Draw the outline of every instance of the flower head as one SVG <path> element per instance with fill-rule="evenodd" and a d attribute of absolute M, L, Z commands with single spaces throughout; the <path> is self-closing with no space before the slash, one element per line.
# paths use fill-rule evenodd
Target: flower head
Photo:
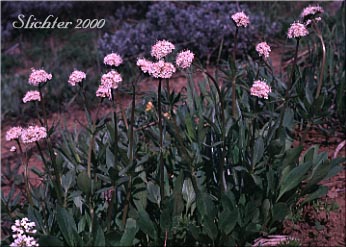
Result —
<path fill-rule="evenodd" d="M 96 92 L 96 95 L 97 97 L 106 98 L 106 97 L 109 98 L 110 101 L 112 98 L 111 92 L 111 88 L 101 84 L 98 88 Z"/>
<path fill-rule="evenodd" d="M 151 56 L 152 56 L 159 60 L 163 58 L 172 52 L 175 48 L 175 47 L 171 42 L 164 40 L 160 40 L 162 41 L 158 41 L 155 45 L 152 46 L 151 52 Z"/>
<path fill-rule="evenodd" d="M 265 83 L 266 82 L 259 80 L 255 80 L 250 90 L 250 94 L 254 96 L 256 96 L 260 98 L 268 99 L 268 95 L 271 91 L 271 87 Z"/>
<path fill-rule="evenodd" d="M 52 79 L 52 74 L 47 73 L 45 70 L 38 70 L 32 69 L 32 73 L 30 74 L 29 81 L 28 80 L 29 84 L 30 84 L 34 86 L 38 86 L 40 83 L 44 83 Z"/>
<path fill-rule="evenodd" d="M 15 146 L 11 146 L 10 151 L 11 152 L 16 152 L 17 148 Z"/>
<path fill-rule="evenodd" d="M 265 42 L 262 42 L 256 45 L 256 51 L 258 52 L 259 56 L 264 56 L 262 57 L 268 58 L 269 56 L 270 51 L 271 53 L 271 49 L 269 45 Z"/>
<path fill-rule="evenodd" d="M 311 5 L 303 9 L 302 14 L 301 12 L 300 17 L 304 20 L 314 18 L 316 15 L 324 13 L 324 9 L 318 5 L 314 6 L 311 6 Z"/>
<path fill-rule="evenodd" d="M 136 63 L 144 73 L 149 73 L 150 69 L 152 66 L 153 62 L 150 61 L 142 58 L 140 58 L 136 61 L 138 62 Z"/>
<path fill-rule="evenodd" d="M 176 61 L 176 65 L 181 68 L 185 69 L 191 66 L 191 64 L 194 58 L 194 53 L 193 53 L 189 50 L 185 50 L 187 51 L 180 52 L 177 56 Z"/>
<path fill-rule="evenodd" d="M 165 62 L 161 60 L 155 63 L 152 63 L 151 68 L 150 66 L 149 74 L 155 78 L 163 78 L 168 79 L 172 77 L 176 70 L 173 64 L 171 63 Z"/>
<path fill-rule="evenodd" d="M 109 72 L 103 75 L 102 74 L 101 81 L 101 85 L 105 86 L 106 87 L 115 89 L 118 88 L 119 83 L 123 80 L 122 79 L 121 75 L 117 72 L 113 70 Z"/>
<path fill-rule="evenodd" d="M 304 24 L 302 24 L 298 22 L 293 22 L 295 23 L 292 23 L 289 29 L 287 34 L 288 38 L 298 38 L 306 36 L 310 33 L 309 32 Z"/>
<path fill-rule="evenodd" d="M 28 91 L 25 96 L 24 96 L 22 100 L 23 100 L 24 103 L 26 103 L 30 101 L 41 101 L 41 99 L 40 92 L 38 91 Z"/>
<path fill-rule="evenodd" d="M 24 217 L 26 218 L 24 218 L 20 220 L 15 220 L 15 224 L 11 226 L 12 231 L 13 233 L 12 237 L 14 238 L 14 242 L 13 242 L 9 245 L 12 247 L 17 247 L 24 246 L 26 247 L 39 246 L 39 245 L 33 237 L 26 234 L 34 234 L 38 231 L 35 228 L 35 222 L 30 222 L 28 218 Z"/>
<path fill-rule="evenodd" d="M 6 141 L 15 140 L 15 139 L 19 139 L 20 135 L 21 136 L 23 129 L 20 127 L 14 127 L 10 128 L 6 133 L 6 136 L 5 137 Z"/>
<path fill-rule="evenodd" d="M 30 126 L 27 128 L 22 130 L 21 139 L 23 142 L 24 143 L 30 143 L 35 142 L 47 137 L 47 131 L 45 127 L 34 126 Z"/>
<path fill-rule="evenodd" d="M 243 11 L 235 13 L 231 17 L 232 19 L 235 23 L 237 27 L 247 27 L 247 26 L 250 22 L 249 18 Z"/>
<path fill-rule="evenodd" d="M 74 71 L 73 71 L 69 77 L 68 83 L 73 86 L 75 86 L 79 83 L 82 82 L 83 79 L 86 79 L 86 75 L 85 73 L 81 71 L 76 70 Z"/>
<path fill-rule="evenodd" d="M 121 56 L 116 53 L 111 53 L 104 57 L 104 64 L 117 67 L 118 66 L 123 62 L 123 61 L 121 57 Z"/>

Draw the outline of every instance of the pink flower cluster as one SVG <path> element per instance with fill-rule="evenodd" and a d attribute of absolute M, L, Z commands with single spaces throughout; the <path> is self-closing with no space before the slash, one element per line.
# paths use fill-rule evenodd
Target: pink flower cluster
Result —
<path fill-rule="evenodd" d="M 310 33 L 309 32 L 304 24 L 302 24 L 298 22 L 293 22 L 295 23 L 292 23 L 289 29 L 287 34 L 288 38 L 298 38 L 306 36 Z"/>
<path fill-rule="evenodd" d="M 52 79 L 52 74 L 47 73 L 45 70 L 38 70 L 32 69 L 32 73 L 30 74 L 29 81 L 28 80 L 29 84 L 30 84 L 34 86 L 38 86 L 39 84 L 47 82 L 47 81 Z"/>
<path fill-rule="evenodd" d="M 113 70 L 111 70 L 111 71 L 103 75 L 102 74 L 101 81 L 101 85 L 105 86 L 106 87 L 115 89 L 118 88 L 119 83 L 123 80 L 122 79 L 121 75 L 117 72 Z"/>
<path fill-rule="evenodd" d="M 22 142 L 25 143 L 30 143 L 35 142 L 47 137 L 47 131 L 45 127 L 34 126 L 30 126 L 27 128 L 22 130 L 21 137 Z"/>
<path fill-rule="evenodd" d="M 175 48 L 175 47 L 171 42 L 164 40 L 160 40 L 162 41 L 158 41 L 155 45 L 152 46 L 151 52 L 151 56 L 155 57 L 158 61 L 159 60 L 163 58 L 172 52 Z"/>
<path fill-rule="evenodd" d="M 149 73 L 149 72 L 151 69 L 153 62 L 152 62 L 148 60 L 143 58 L 139 58 L 137 61 L 137 63 L 136 63 L 138 67 L 140 67 L 141 70 L 145 73 Z"/>
<path fill-rule="evenodd" d="M 173 64 L 168 62 L 165 62 L 162 60 L 159 61 L 154 63 L 153 62 L 150 69 L 149 74 L 155 78 L 163 78 L 168 79 L 172 77 L 176 70 Z"/>
<path fill-rule="evenodd" d="M 116 66 L 116 67 L 120 65 L 123 61 L 121 57 L 121 56 L 116 53 L 111 53 L 104 57 L 104 64 L 111 66 Z"/>
<path fill-rule="evenodd" d="M 308 18 L 313 17 L 318 14 L 320 14 L 324 13 L 324 9 L 318 5 L 314 6 L 311 6 L 311 5 L 303 9 L 302 14 L 301 12 L 300 17 L 304 19 L 308 17 Z"/>
<path fill-rule="evenodd" d="M 35 222 L 30 222 L 28 218 L 24 217 L 26 218 L 24 218 L 20 220 L 16 220 L 14 225 L 11 226 L 11 227 L 13 234 L 12 236 L 14 240 L 10 245 L 12 247 L 26 246 L 25 247 L 39 246 L 39 245 L 34 238 L 26 234 L 34 234 L 38 231 L 35 228 Z"/>
<path fill-rule="evenodd" d="M 152 47 L 151 55 L 159 60 L 157 62 L 153 62 L 143 58 L 139 58 L 137 61 L 137 64 L 144 73 L 147 73 L 155 78 L 163 78 L 167 79 L 172 77 L 176 70 L 175 66 L 171 63 L 165 62 L 163 58 L 173 51 L 174 45 L 167 41 L 163 40 L 159 41 L 154 45 Z M 194 54 L 191 51 L 188 50 L 181 52 L 177 55 L 176 62 L 177 66 L 184 69 L 190 67 L 192 62 L 194 58 Z"/>
<path fill-rule="evenodd" d="M 25 96 L 24 96 L 22 100 L 23 100 L 24 103 L 26 103 L 30 101 L 41 101 L 41 99 L 40 92 L 38 91 L 28 91 Z"/>
<path fill-rule="evenodd" d="M 256 96 L 260 98 L 268 99 L 268 95 L 271 91 L 271 87 L 265 83 L 266 82 L 259 80 L 255 80 L 250 90 L 250 94 L 254 96 Z"/>
<path fill-rule="evenodd" d="M 111 88 L 109 88 L 103 85 L 100 85 L 97 90 L 96 93 L 96 95 L 97 97 L 106 98 L 106 97 L 109 98 L 110 101 L 112 99 L 111 92 Z"/>
<path fill-rule="evenodd" d="M 19 127 L 13 127 L 9 129 L 6 133 L 5 139 L 7 140 L 5 141 L 10 141 L 12 140 L 19 139 L 21 135 L 22 131 L 22 128 L 18 126 Z"/>
<path fill-rule="evenodd" d="M 152 62 L 148 60 L 141 58 L 137 60 L 137 64 L 144 73 L 147 73 L 155 78 L 164 78 L 169 79 L 175 73 L 176 69 L 173 64 L 168 62 L 164 62 L 163 60 L 159 60 L 158 62 Z"/>
<path fill-rule="evenodd" d="M 76 70 L 74 71 L 73 71 L 69 77 L 68 83 L 73 86 L 75 86 L 79 83 L 82 82 L 83 79 L 86 79 L 86 75 L 85 73 L 81 71 Z"/>
<path fill-rule="evenodd" d="M 271 47 L 266 43 L 268 42 L 262 42 L 256 45 L 256 51 L 258 52 L 259 56 L 264 56 L 262 57 L 268 58 L 271 51 Z"/>
<path fill-rule="evenodd" d="M 186 50 L 179 53 L 176 58 L 176 65 L 181 68 L 184 69 L 185 69 L 191 66 L 192 62 L 194 58 L 194 52 L 193 54 L 190 50 Z"/>
<path fill-rule="evenodd" d="M 235 23 L 237 27 L 247 27 L 247 26 L 250 22 L 249 17 L 242 11 L 240 12 L 238 12 L 232 15 L 231 17 Z"/>
<path fill-rule="evenodd" d="M 111 89 L 117 89 L 119 84 L 122 80 L 122 79 L 121 75 L 117 72 L 113 70 L 111 70 L 111 71 L 101 76 L 101 84 L 98 88 L 96 92 L 96 96 L 104 98 L 107 97 L 110 99 L 112 98 L 111 93 Z"/>

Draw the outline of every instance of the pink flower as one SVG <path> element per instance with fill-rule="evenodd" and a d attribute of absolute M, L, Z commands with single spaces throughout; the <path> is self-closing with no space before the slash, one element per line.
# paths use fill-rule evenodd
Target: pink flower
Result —
<path fill-rule="evenodd" d="M 116 53 L 111 53 L 104 57 L 104 64 L 112 66 L 116 66 L 116 67 L 120 65 L 123 61 L 121 57 L 121 56 Z"/>
<path fill-rule="evenodd" d="M 305 25 L 298 22 L 293 22 L 295 23 L 292 23 L 289 29 L 287 34 L 288 38 L 298 38 L 303 37 L 308 35 L 309 33 Z"/>
<path fill-rule="evenodd" d="M 151 68 L 153 63 L 151 61 L 141 58 L 140 57 L 137 61 L 137 63 L 136 63 L 138 67 L 140 67 L 141 70 L 145 73 L 149 73 L 150 69 Z"/>
<path fill-rule="evenodd" d="M 271 49 L 269 45 L 265 42 L 262 42 L 256 45 L 256 51 L 258 52 L 259 56 L 264 56 L 266 58 L 270 57 L 269 56 L 270 51 L 271 53 Z"/>
<path fill-rule="evenodd" d="M 100 85 L 97 90 L 96 92 L 96 96 L 99 97 L 104 98 L 108 97 L 110 101 L 112 99 L 111 90 L 112 89 L 104 85 Z"/>
<path fill-rule="evenodd" d="M 151 52 L 151 56 L 152 56 L 159 60 L 171 53 L 175 48 L 175 47 L 171 42 L 164 40 L 160 40 L 162 41 L 158 41 L 155 45 L 152 46 Z"/>
<path fill-rule="evenodd" d="M 6 141 L 15 140 L 15 139 L 19 139 L 20 135 L 21 137 L 22 131 L 23 129 L 20 127 L 13 127 L 11 128 L 6 132 L 6 136 L 5 137 Z"/>
<path fill-rule="evenodd" d="M 12 236 L 14 240 L 10 245 L 12 247 L 26 246 L 25 247 L 39 246 L 39 245 L 34 238 L 26 234 L 34 234 L 38 231 L 35 228 L 35 222 L 30 222 L 28 218 L 26 218 L 26 217 L 21 220 L 16 220 L 14 225 L 11 226 L 12 231 L 13 235 Z"/>
<path fill-rule="evenodd" d="M 118 88 L 119 83 L 123 80 L 122 79 L 121 75 L 117 72 L 113 70 L 109 72 L 103 75 L 102 74 L 101 80 L 101 84 L 109 88 L 113 88 L 114 89 Z"/>
<path fill-rule="evenodd" d="M 194 58 L 194 54 L 189 50 L 185 50 L 187 51 L 180 52 L 177 56 L 176 61 L 176 65 L 181 68 L 185 69 L 191 66 L 192 62 Z"/>
<path fill-rule="evenodd" d="M 271 91 L 271 87 L 265 83 L 266 82 L 259 80 L 255 80 L 250 90 L 250 94 L 254 96 L 256 96 L 260 98 L 268 99 L 268 95 Z"/>
<path fill-rule="evenodd" d="M 165 79 L 171 78 L 171 77 L 175 72 L 176 70 L 173 64 L 171 63 L 165 62 L 162 60 L 159 61 L 155 63 L 152 63 L 152 65 L 149 71 L 149 74 L 155 78 L 167 78 Z"/>
<path fill-rule="evenodd" d="M 27 128 L 22 130 L 21 139 L 23 142 L 24 143 L 30 143 L 35 142 L 47 137 L 47 131 L 45 127 L 34 126 L 30 126 Z"/>
<path fill-rule="evenodd" d="M 28 91 L 25 96 L 24 96 L 22 100 L 23 100 L 24 103 L 26 103 L 30 101 L 41 101 L 41 97 L 39 91 Z"/>
<path fill-rule="evenodd" d="M 16 148 L 17 149 L 15 146 L 11 146 L 10 151 L 11 152 L 16 152 Z"/>
<path fill-rule="evenodd" d="M 318 5 L 314 6 L 311 6 L 311 5 L 303 9 L 302 13 L 300 15 L 301 18 L 304 19 L 309 18 L 310 20 L 310 17 L 314 17 L 315 15 L 324 13 L 324 12 L 323 8 Z"/>
<path fill-rule="evenodd" d="M 76 70 L 74 71 L 73 71 L 69 77 L 68 83 L 73 86 L 75 86 L 79 83 L 82 82 L 83 79 L 86 79 L 86 75 L 85 73 L 81 71 Z"/>
<path fill-rule="evenodd" d="M 29 81 L 28 80 L 29 84 L 30 84 L 34 86 L 38 86 L 40 83 L 44 83 L 52 79 L 52 74 L 48 74 L 45 70 L 38 70 L 32 69 L 32 73 L 30 74 Z"/>
<path fill-rule="evenodd" d="M 247 27 L 247 26 L 250 22 L 249 17 L 242 11 L 243 12 L 238 12 L 232 15 L 231 17 L 235 23 L 237 27 Z"/>

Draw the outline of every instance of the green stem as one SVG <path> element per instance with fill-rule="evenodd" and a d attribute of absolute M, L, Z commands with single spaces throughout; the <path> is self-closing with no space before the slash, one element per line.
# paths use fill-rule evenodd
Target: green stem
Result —
<path fill-rule="evenodd" d="M 50 137 L 50 135 L 47 135 L 46 141 L 47 143 L 49 154 L 51 159 L 55 177 L 56 183 L 55 183 L 57 188 L 56 191 L 57 191 L 57 195 L 58 201 L 60 205 L 63 205 L 63 201 L 62 197 L 63 197 L 61 181 L 60 169 L 56 162 L 56 158 L 54 153 Z M 42 88 L 43 87 L 39 86 L 39 91 L 41 99 L 41 104 L 44 120 L 45 127 L 47 132 L 49 131 L 48 125 L 48 121 L 45 106 L 45 99 L 43 96 L 42 92 Z"/>
<path fill-rule="evenodd" d="M 255 138 L 256 129 L 257 119 L 257 112 L 258 98 L 256 97 L 255 101 L 254 110 L 256 115 L 255 116 L 253 120 L 252 137 L 252 141 L 251 145 L 252 151 L 252 169 L 254 169 L 254 154 Z"/>
<path fill-rule="evenodd" d="M 321 90 L 323 82 L 324 73 L 326 57 L 326 49 L 323 37 L 320 31 L 315 23 L 314 22 L 313 26 L 316 32 L 318 37 L 320 40 L 322 47 L 322 61 L 321 68 L 318 85 L 315 98 L 317 99 L 319 97 Z"/>
<path fill-rule="evenodd" d="M 216 88 L 219 98 L 221 106 L 221 130 L 222 134 L 221 138 L 222 144 L 222 150 L 220 159 L 219 170 L 219 184 L 220 192 L 223 192 L 227 190 L 227 184 L 225 180 L 224 171 L 224 166 L 226 154 L 226 149 L 225 124 L 225 120 L 224 109 L 225 111 L 224 101 L 222 95 L 222 93 L 216 80 L 206 71 L 203 72 L 211 79 L 211 80 Z"/>
<path fill-rule="evenodd" d="M 290 98 L 290 92 L 293 84 L 293 80 L 292 82 L 294 76 L 296 64 L 297 64 L 297 59 L 299 44 L 299 38 L 297 38 L 297 40 L 295 52 L 292 69 L 287 85 L 287 89 L 285 94 L 285 98 L 284 101 L 283 106 L 280 113 L 280 122 L 279 127 L 281 127 L 283 122 L 284 113 L 287 107 L 289 96 Z"/>
<path fill-rule="evenodd" d="M 29 183 L 28 170 L 28 158 L 26 157 L 26 153 L 24 156 L 24 153 L 22 149 L 21 145 L 18 139 L 16 139 L 16 141 L 18 145 L 20 152 L 22 163 L 24 163 L 25 166 L 24 171 L 25 188 L 26 190 L 28 200 L 31 206 L 33 206 L 33 203 L 30 191 Z"/>
<path fill-rule="evenodd" d="M 130 199 L 131 195 L 132 183 L 132 177 L 130 174 L 129 179 L 127 187 L 127 193 L 126 197 L 125 204 L 123 211 L 122 220 L 123 225 L 125 226 L 128 212 Z"/>
<path fill-rule="evenodd" d="M 161 200 L 165 199 L 164 198 L 164 171 L 163 152 L 163 136 L 162 117 L 161 96 L 162 78 L 159 79 L 158 91 L 157 96 L 158 94 L 158 115 L 159 135 L 160 135 L 159 139 L 160 153 L 159 151 L 160 159 L 160 190 Z"/>
<path fill-rule="evenodd" d="M 232 114 L 233 118 L 237 118 L 236 100 L 236 73 L 234 73 L 232 81 Z M 236 27 L 236 30 L 234 40 L 233 58 L 233 61 L 236 69 L 236 59 L 237 45 L 238 27 Z"/>
<path fill-rule="evenodd" d="M 132 100 L 131 119 L 130 135 L 129 140 L 129 155 L 130 173 L 132 169 L 134 164 L 134 131 L 135 115 L 134 117 L 135 109 L 135 105 L 136 95 L 135 86 L 133 82 L 132 85 L 133 92 L 132 96 Z M 125 226 L 127 217 L 129 206 L 131 196 L 132 184 L 132 175 L 130 174 L 127 188 L 127 192 L 124 209 L 123 211 L 122 222 Z"/>

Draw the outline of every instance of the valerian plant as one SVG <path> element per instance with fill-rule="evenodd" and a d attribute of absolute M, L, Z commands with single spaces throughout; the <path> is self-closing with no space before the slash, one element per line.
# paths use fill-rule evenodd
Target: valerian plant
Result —
<path fill-rule="evenodd" d="M 5 237 L 2 244 L 34 246 L 84 246 L 180 245 L 241 246 L 251 243 L 255 238 L 278 232 L 284 219 L 301 206 L 327 194 L 328 188 L 319 183 L 340 171 L 343 158 L 329 160 L 326 153 L 320 153 L 317 146 L 311 146 L 304 151 L 302 140 L 299 146 L 293 146 L 293 135 L 298 120 L 294 109 L 307 109 L 305 102 L 301 102 L 300 84 L 302 79 L 297 58 L 301 40 L 309 38 L 306 24 L 294 22 L 286 34 L 295 41 L 295 51 L 289 76 L 283 79 L 275 75 L 270 64 L 270 44 L 260 39 L 256 48 L 258 56 L 241 62 L 236 55 L 237 43 L 230 59 L 222 62 L 213 72 L 203 67 L 191 50 L 183 50 L 176 55 L 174 43 L 162 39 L 152 46 L 151 55 L 156 61 L 138 58 L 134 79 L 129 80 L 131 103 L 126 111 L 118 106 L 118 89 L 125 80 L 113 67 L 122 68 L 122 59 L 116 52 L 106 56 L 104 62 L 107 67 L 95 95 L 100 98 L 96 114 L 91 114 L 84 86 L 89 82 L 85 73 L 79 70 L 72 72 L 68 82 L 82 100 L 87 122 L 74 132 L 62 131 L 57 139 L 57 126 L 50 126 L 46 114 L 45 84 L 54 77 L 43 70 L 33 70 L 28 82 L 38 87 L 38 91 L 28 92 L 23 100 L 26 104 L 36 100 L 40 126 L 14 127 L 6 135 L 7 141 L 14 141 L 20 151 L 21 164 L 25 166 L 23 198 L 28 202 L 19 206 L 14 186 L 8 195 L 2 195 L 3 232 Z M 29 159 L 28 154 L 29 143 L 34 143 L 44 165 L 44 171 L 35 171 L 42 182 L 34 186 L 28 178 Z M 157 93 L 149 93 L 143 97 L 144 103 L 137 103 L 138 85 L 145 78 L 150 83 L 157 84 Z M 177 72 L 186 79 L 186 93 L 171 90 L 172 77 Z M 250 25 L 249 17 L 241 11 L 232 16 L 236 29 L 236 38 L 239 27 Z M 31 226 L 28 232 L 12 235 L 18 229 L 19 217 Z M 107 115 L 99 111 L 99 106 L 106 100 L 112 101 L 112 112 Z M 322 92 L 326 93 L 320 79 L 317 84 L 315 97 L 309 96 L 311 100 L 319 100 Z M 303 118 L 312 123 L 311 118 Z M 320 113 L 314 112 L 315 118 Z"/>

